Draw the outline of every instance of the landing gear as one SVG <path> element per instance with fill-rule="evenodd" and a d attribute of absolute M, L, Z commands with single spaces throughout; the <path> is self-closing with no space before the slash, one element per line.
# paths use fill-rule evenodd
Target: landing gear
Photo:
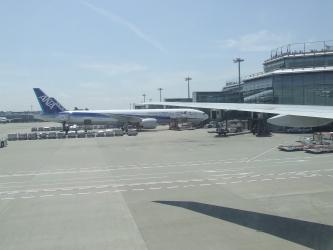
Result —
<path fill-rule="evenodd" d="M 172 130 L 180 130 L 179 126 L 179 122 L 175 119 L 171 119 L 169 125 L 169 129 Z"/>

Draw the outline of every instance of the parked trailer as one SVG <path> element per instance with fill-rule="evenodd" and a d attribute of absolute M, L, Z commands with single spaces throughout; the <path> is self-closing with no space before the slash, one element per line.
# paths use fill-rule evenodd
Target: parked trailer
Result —
<path fill-rule="evenodd" d="M 7 135 L 8 141 L 14 141 L 18 140 L 18 135 L 15 133 L 16 134 L 12 133 L 14 134 L 9 134 Z"/>
<path fill-rule="evenodd" d="M 19 133 L 18 136 L 18 140 L 27 140 L 28 138 L 28 137 L 27 133 Z"/>
<path fill-rule="evenodd" d="M 28 140 L 37 140 L 38 138 L 38 136 L 36 132 L 31 132 L 33 133 L 28 133 Z"/>
<path fill-rule="evenodd" d="M 60 139 L 65 139 L 66 137 L 66 133 L 64 132 L 57 132 L 57 138 Z"/>
<path fill-rule="evenodd" d="M 86 136 L 86 134 L 84 130 L 81 130 L 77 131 L 77 137 L 80 138 L 85 138 Z"/>
<path fill-rule="evenodd" d="M 47 139 L 48 135 L 48 134 L 44 132 L 40 132 L 38 135 L 39 139 Z"/>

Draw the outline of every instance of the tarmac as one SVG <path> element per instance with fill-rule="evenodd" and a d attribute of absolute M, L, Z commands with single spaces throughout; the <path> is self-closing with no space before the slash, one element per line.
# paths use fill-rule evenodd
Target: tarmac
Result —
<path fill-rule="evenodd" d="M 141 132 L 138 136 L 72 139 L 63 139 L 9 142 L 7 147 L 0 150 L 0 249 L 143 249 L 310 249 L 333 249 L 333 154 L 321 155 L 312 155 L 301 152 L 281 152 L 276 147 L 281 144 L 290 144 L 305 135 L 275 134 L 271 137 L 256 137 L 251 134 L 216 138 L 205 129 L 182 131 L 170 131 L 162 127 L 154 131 Z M 15 132 L 29 132 L 31 127 L 37 127 L 42 124 L 0 124 L 0 135 Z"/>

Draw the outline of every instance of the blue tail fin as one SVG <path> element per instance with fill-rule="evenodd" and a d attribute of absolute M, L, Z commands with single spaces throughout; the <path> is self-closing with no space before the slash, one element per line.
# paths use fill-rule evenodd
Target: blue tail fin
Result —
<path fill-rule="evenodd" d="M 57 100 L 52 97 L 47 96 L 40 88 L 35 88 L 33 89 L 35 93 L 35 94 L 43 112 L 43 113 L 48 114 L 53 114 L 61 112 L 66 110 Z"/>

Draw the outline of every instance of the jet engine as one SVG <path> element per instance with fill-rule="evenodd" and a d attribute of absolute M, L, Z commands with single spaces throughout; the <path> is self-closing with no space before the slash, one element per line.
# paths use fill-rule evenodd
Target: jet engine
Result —
<path fill-rule="evenodd" d="M 155 129 L 157 126 L 157 120 L 154 118 L 146 118 L 142 119 L 140 126 L 141 124 L 142 128 L 147 129 Z"/>

